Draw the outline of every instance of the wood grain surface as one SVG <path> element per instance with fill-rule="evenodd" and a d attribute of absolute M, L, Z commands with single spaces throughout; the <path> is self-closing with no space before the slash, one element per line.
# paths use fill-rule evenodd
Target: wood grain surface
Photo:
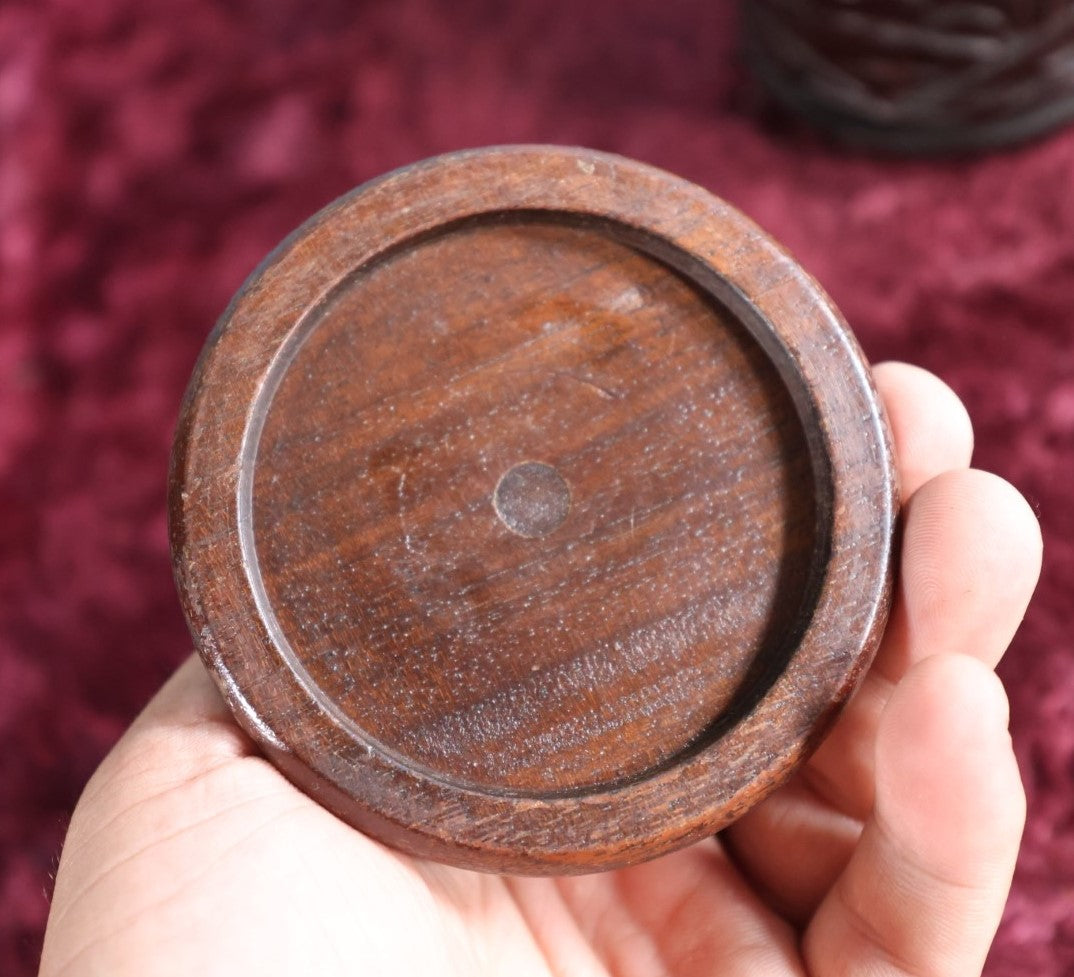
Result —
<path fill-rule="evenodd" d="M 289 777 L 352 824 L 408 851 L 480 869 L 539 873 L 595 870 L 652 857 L 719 829 L 783 780 L 816 743 L 871 659 L 888 610 L 896 491 L 886 426 L 857 345 L 818 288 L 773 242 L 725 204 L 673 176 L 614 156 L 554 147 L 510 147 L 445 156 L 392 174 L 342 198 L 294 234 L 252 275 L 212 335 L 187 393 L 172 461 L 172 534 L 177 580 L 197 646 L 243 726 Z"/>

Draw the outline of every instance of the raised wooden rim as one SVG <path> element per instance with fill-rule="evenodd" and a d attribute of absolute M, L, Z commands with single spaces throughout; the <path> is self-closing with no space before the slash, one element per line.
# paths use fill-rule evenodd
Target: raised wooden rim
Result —
<path fill-rule="evenodd" d="M 781 248 L 733 208 L 696 186 L 656 169 L 615 156 L 562 147 L 505 147 L 451 154 L 396 171 L 337 200 L 289 236 L 250 277 L 216 326 L 187 391 L 177 432 L 171 478 L 171 537 L 177 582 L 197 648 L 243 727 L 289 777 L 350 823 L 408 851 L 478 868 L 536 873 L 577 870 L 571 863 L 584 850 L 588 868 L 608 868 L 659 854 L 718 830 L 783 780 L 807 754 L 856 685 L 880 638 L 890 599 L 893 529 L 897 511 L 896 479 L 886 422 L 862 355 L 837 311 L 810 278 Z M 353 725 L 308 679 L 274 623 L 261 589 L 247 514 L 256 442 L 277 360 L 338 285 L 380 255 L 450 223 L 501 211 L 525 211 L 598 225 L 687 275 L 740 318 L 772 359 L 797 404 L 813 457 L 826 561 L 817 575 L 813 613 L 793 655 L 748 715 L 708 745 L 641 780 L 578 796 L 516 796 L 483 792 L 426 774 L 353 732 Z M 545 178 L 520 184 L 504 177 L 522 163 Z M 456 814 L 447 834 L 439 815 L 449 809 Z"/>

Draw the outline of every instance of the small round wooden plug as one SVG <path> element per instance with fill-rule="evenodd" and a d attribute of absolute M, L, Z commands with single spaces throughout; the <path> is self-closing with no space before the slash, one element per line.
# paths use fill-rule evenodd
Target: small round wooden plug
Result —
<path fill-rule="evenodd" d="M 868 666 L 884 626 L 890 597 L 897 494 L 887 425 L 858 346 L 829 300 L 783 250 L 725 202 L 670 174 L 613 155 L 556 147 L 506 147 L 444 156 L 389 174 L 342 197 L 286 239 L 248 279 L 208 341 L 186 396 L 174 448 L 170 506 L 175 575 L 196 645 L 241 725 L 291 780 L 355 827 L 407 852 L 477 869 L 537 874 L 593 871 L 651 858 L 718 831 L 781 783 L 816 745 Z"/>

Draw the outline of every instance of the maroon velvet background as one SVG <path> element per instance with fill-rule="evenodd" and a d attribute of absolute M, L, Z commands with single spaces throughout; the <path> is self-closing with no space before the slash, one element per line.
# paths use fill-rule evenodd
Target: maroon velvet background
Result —
<path fill-rule="evenodd" d="M 573 142 L 622 152 L 679 172 L 734 202 L 787 244 L 834 295 L 874 358 L 901 357 L 936 370 L 967 400 L 978 428 L 977 465 L 1003 473 L 1029 496 L 1046 526 L 1046 569 L 1038 598 L 1002 670 L 1013 700 L 1013 733 L 1030 795 L 1030 819 L 1014 892 L 987 973 L 1041 977 L 1074 973 L 1074 663 L 1069 644 L 1074 563 L 1070 486 L 1074 463 L 1074 131 L 1014 152 L 969 161 L 895 162 L 842 154 L 811 136 L 763 115 L 734 61 L 734 7 L 719 0 L 431 0 L 210 2 L 206 0 L 7 0 L 0 7 L 0 861 L 0 973 L 33 974 L 55 865 L 69 812 L 86 778 L 131 717 L 190 648 L 169 575 L 163 490 L 170 436 L 182 390 L 207 331 L 245 275 L 286 232 L 341 191 L 389 168 L 453 147 L 515 141 Z"/>

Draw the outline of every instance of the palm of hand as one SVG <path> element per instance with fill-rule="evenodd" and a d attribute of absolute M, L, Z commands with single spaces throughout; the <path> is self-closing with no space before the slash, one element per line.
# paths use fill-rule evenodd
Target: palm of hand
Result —
<path fill-rule="evenodd" d="M 76 812 L 61 866 L 41 973 L 186 974 L 193 972 L 279 974 L 568 975 L 818 974 L 969 974 L 979 971 L 1009 885 L 1025 805 L 1006 730 L 1005 698 L 991 671 L 1018 624 L 1039 568 L 1039 538 L 1032 515 L 1017 494 L 997 479 L 967 470 L 971 432 L 952 394 L 921 371 L 894 365 L 876 371 L 895 432 L 904 489 L 914 493 L 905 522 L 900 595 L 877 663 L 829 739 L 797 776 L 720 837 L 650 863 L 617 872 L 562 879 L 520 879 L 477 874 L 405 857 L 348 828 L 295 789 L 251 750 L 198 663 L 189 662 L 155 700 L 93 778 Z"/>

